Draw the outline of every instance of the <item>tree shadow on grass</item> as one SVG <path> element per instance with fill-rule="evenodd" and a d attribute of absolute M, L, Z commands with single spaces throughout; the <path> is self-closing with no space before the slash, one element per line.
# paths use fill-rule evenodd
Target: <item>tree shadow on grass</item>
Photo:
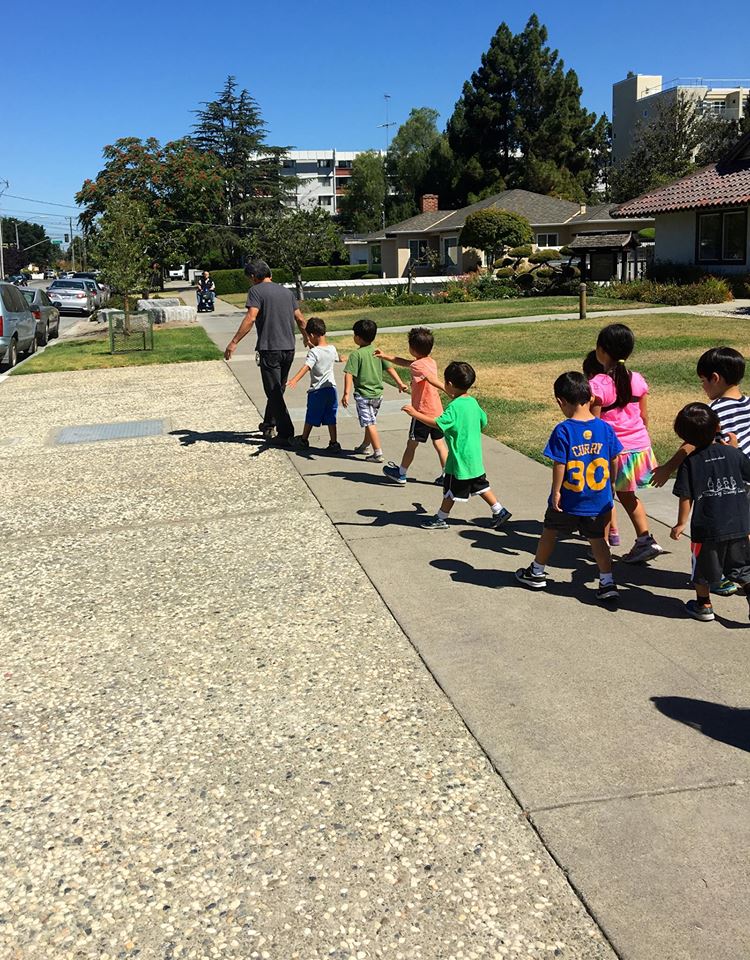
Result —
<path fill-rule="evenodd" d="M 715 740 L 744 751 L 750 752 L 750 709 L 732 707 L 708 701 L 674 696 L 655 696 L 650 698 L 656 709 L 669 718 L 688 726 Z"/>

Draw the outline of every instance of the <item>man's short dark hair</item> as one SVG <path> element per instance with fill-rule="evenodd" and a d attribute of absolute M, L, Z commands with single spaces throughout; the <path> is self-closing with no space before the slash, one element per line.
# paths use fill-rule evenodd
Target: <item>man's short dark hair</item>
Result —
<path fill-rule="evenodd" d="M 307 333 L 317 336 L 324 336 L 327 330 L 326 325 L 323 319 L 316 317 L 310 317 L 306 322 L 306 329 Z"/>
<path fill-rule="evenodd" d="M 445 368 L 444 375 L 445 381 L 450 383 L 459 390 L 466 391 L 473 385 L 476 379 L 476 375 L 475 371 L 471 365 L 465 362 L 457 361 L 453 361 Z"/>
<path fill-rule="evenodd" d="M 255 260 L 247 263 L 244 269 L 247 276 L 251 279 L 260 281 L 272 277 L 272 271 L 268 264 L 262 260 Z"/>
<path fill-rule="evenodd" d="M 434 346 L 434 337 L 432 331 L 424 327 L 413 327 L 408 334 L 408 343 L 411 348 L 422 357 L 429 356 Z"/>
<path fill-rule="evenodd" d="M 713 442 L 720 427 L 720 422 L 717 413 L 706 404 L 695 402 L 687 405 L 680 410 L 674 422 L 674 430 L 681 439 L 699 449 L 705 448 Z"/>
<path fill-rule="evenodd" d="M 577 406 L 589 403 L 592 397 L 591 390 L 585 374 L 573 371 L 561 374 L 555 381 L 553 391 L 556 398 Z"/>
<path fill-rule="evenodd" d="M 729 385 L 737 385 L 743 379 L 745 371 L 745 359 L 739 351 L 730 347 L 724 346 L 709 349 L 699 359 L 697 365 L 697 375 L 709 380 L 714 372 Z"/>
<path fill-rule="evenodd" d="M 377 324 L 372 320 L 365 317 L 355 322 L 353 326 L 353 333 L 366 344 L 372 343 L 377 335 Z"/>

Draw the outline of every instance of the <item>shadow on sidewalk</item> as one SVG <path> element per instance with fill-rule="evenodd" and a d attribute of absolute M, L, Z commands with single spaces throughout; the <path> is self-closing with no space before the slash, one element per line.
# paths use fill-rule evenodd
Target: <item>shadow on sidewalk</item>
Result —
<path fill-rule="evenodd" d="M 200 432 L 186 429 L 170 431 L 169 435 L 178 437 L 182 446 L 191 446 L 198 442 L 217 443 L 231 443 L 262 447 L 270 446 L 257 432 L 212 431 Z"/>
<path fill-rule="evenodd" d="M 374 527 L 401 526 L 418 529 L 424 516 L 432 516 L 420 502 L 411 503 L 415 510 L 392 511 L 377 509 L 365 509 L 357 511 L 357 515 L 367 519 L 371 519 L 372 523 L 359 523 L 348 521 L 341 521 L 336 523 L 336 527 L 352 526 L 357 527 L 361 526 Z"/>
<path fill-rule="evenodd" d="M 669 718 L 691 727 L 710 738 L 744 751 L 750 752 L 750 709 L 730 707 L 719 703 L 676 696 L 655 696 L 650 698 L 657 710 Z"/>
<path fill-rule="evenodd" d="M 390 482 L 381 475 L 368 473 L 361 471 L 354 472 L 341 470 L 335 471 L 326 471 L 316 474 L 308 474 L 307 477 L 323 476 L 341 479 L 356 483 L 370 484 L 393 489 L 397 488 L 396 484 Z M 416 484 L 427 486 L 433 486 L 433 484 L 427 481 L 412 481 Z"/>

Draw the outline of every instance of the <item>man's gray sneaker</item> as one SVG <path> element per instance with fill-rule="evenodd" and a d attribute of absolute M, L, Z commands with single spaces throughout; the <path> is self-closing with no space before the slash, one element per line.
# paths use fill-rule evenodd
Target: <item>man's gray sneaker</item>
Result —
<path fill-rule="evenodd" d="M 526 568 L 519 568 L 515 574 L 516 579 L 525 586 L 531 589 L 537 590 L 546 588 L 547 582 L 545 573 L 539 574 L 535 574 L 531 565 Z"/>
<path fill-rule="evenodd" d="M 422 528 L 432 530 L 439 530 L 448 529 L 448 523 L 444 520 L 436 515 L 424 521 L 420 525 Z"/>
<path fill-rule="evenodd" d="M 629 552 L 620 559 L 627 563 L 635 563 L 644 562 L 653 559 L 664 552 L 663 548 L 656 542 L 653 536 L 649 535 L 647 539 L 643 540 L 637 540 Z"/>
<path fill-rule="evenodd" d="M 406 485 L 407 481 L 406 474 L 402 475 L 398 466 L 393 462 L 388 462 L 390 463 L 382 468 L 384 475 L 392 481 L 399 485 Z"/>

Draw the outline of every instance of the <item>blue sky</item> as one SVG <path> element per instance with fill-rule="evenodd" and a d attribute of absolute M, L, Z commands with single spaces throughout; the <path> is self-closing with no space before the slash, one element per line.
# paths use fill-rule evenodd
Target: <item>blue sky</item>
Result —
<path fill-rule="evenodd" d="M 625 2 L 539 0 L 535 4 L 491 2 L 459 3 L 442 0 L 386 0 L 330 3 L 293 0 L 259 4 L 226 0 L 221 4 L 168 0 L 131 0 L 126 5 L 107 0 L 98 5 L 71 0 L 64 5 L 40 0 L 25 38 L 4 45 L 5 110 L 0 146 L 0 179 L 10 180 L 9 194 L 69 204 L 83 180 L 100 170 L 102 146 L 121 136 L 154 136 L 163 141 L 189 133 L 194 107 L 213 96 L 230 72 L 257 99 L 269 126 L 269 142 L 303 148 L 361 149 L 385 146 L 383 93 L 389 93 L 391 120 L 402 121 L 413 106 L 435 106 L 444 122 L 502 19 L 519 31 L 533 11 L 548 26 L 551 44 L 579 75 L 587 108 L 611 113 L 611 85 L 630 70 L 672 77 L 739 78 L 750 75 L 750 3 L 716 0 L 708 6 L 696 0 L 629 0 Z M 26 217 L 31 210 L 43 211 L 51 228 L 66 211 L 5 197 L 0 200 L 2 211 Z"/>

